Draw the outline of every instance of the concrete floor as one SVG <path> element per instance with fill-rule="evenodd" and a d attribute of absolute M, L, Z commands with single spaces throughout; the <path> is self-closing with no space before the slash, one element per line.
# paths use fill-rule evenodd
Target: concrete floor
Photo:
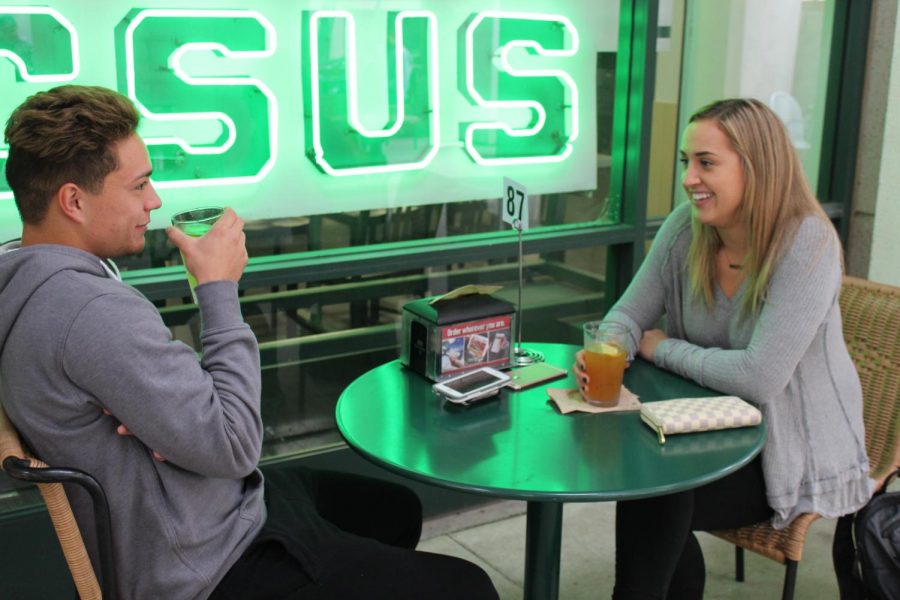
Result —
<path fill-rule="evenodd" d="M 463 512 L 426 521 L 419 549 L 462 557 L 478 564 L 491 576 L 502 600 L 521 599 L 524 569 L 525 503 L 509 501 L 495 503 Z M 601 599 L 610 597 L 613 584 L 614 544 L 614 503 L 574 503 L 564 507 L 560 585 L 559 600 Z M 745 553 L 746 582 L 734 582 L 734 546 L 706 534 L 698 534 L 707 565 L 705 599 L 777 599 L 781 597 L 784 573 L 784 566 L 751 553 Z M 803 559 L 799 565 L 795 595 L 795 600 L 826 600 L 839 598 L 831 561 L 831 543 L 835 520 L 820 519 L 813 524 L 807 536 Z"/>

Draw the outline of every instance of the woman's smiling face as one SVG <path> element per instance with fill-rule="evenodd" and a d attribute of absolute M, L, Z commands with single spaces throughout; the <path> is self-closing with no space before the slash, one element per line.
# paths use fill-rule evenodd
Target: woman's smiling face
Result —
<path fill-rule="evenodd" d="M 738 210 L 744 196 L 744 175 L 741 158 L 726 135 L 714 120 L 698 120 L 688 125 L 682 137 L 680 160 L 683 166 L 682 184 L 693 206 L 693 216 L 700 222 L 716 228 L 728 229 L 738 225 Z"/>

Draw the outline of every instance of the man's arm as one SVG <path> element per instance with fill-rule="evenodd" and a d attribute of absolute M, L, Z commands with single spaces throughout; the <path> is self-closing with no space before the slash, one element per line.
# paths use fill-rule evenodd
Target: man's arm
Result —
<path fill-rule="evenodd" d="M 261 377 L 257 342 L 250 328 L 243 322 L 237 296 L 237 283 L 247 262 L 243 221 L 229 208 L 204 237 L 192 238 L 171 227 L 166 233 L 183 254 L 198 283 L 196 291 L 203 325 L 201 363 L 190 347 L 174 341 L 155 308 L 146 300 L 126 290 L 96 298 L 82 310 L 66 337 L 63 368 L 72 380 L 97 399 L 101 409 L 109 412 L 124 428 L 151 451 L 182 468 L 215 477 L 243 477 L 254 469 L 261 454 L 262 428 L 260 413 Z"/>
<path fill-rule="evenodd" d="M 82 311 L 66 338 L 63 368 L 73 382 L 96 398 L 100 409 L 105 409 L 151 451 L 155 451 L 177 466 L 209 476 L 234 478 L 245 476 L 255 468 L 261 451 L 262 431 L 260 412 L 261 383 L 258 348 L 253 333 L 240 317 L 235 283 L 217 282 L 206 286 L 201 304 L 204 323 L 202 364 L 189 346 L 174 340 L 153 305 L 131 293 L 105 295 L 94 300 Z"/>

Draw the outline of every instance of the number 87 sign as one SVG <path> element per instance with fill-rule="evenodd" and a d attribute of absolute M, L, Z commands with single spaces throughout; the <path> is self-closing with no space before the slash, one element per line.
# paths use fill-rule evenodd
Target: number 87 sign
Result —
<path fill-rule="evenodd" d="M 508 223 L 515 229 L 523 231 L 529 229 L 528 200 L 527 187 L 505 176 L 503 182 L 503 190 L 502 201 L 503 205 L 502 214 L 503 221 Z"/>

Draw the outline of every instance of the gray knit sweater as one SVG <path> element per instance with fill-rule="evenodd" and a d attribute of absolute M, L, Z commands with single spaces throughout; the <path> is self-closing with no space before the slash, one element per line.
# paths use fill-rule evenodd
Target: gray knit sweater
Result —
<path fill-rule="evenodd" d="M 841 282 L 839 244 L 829 224 L 813 216 L 804 219 L 774 271 L 762 309 L 757 316 L 744 316 L 742 310 L 746 281 L 730 300 L 717 288 L 711 310 L 690 292 L 687 257 L 692 236 L 690 204 L 677 207 L 661 228 L 648 255 L 631 285 L 606 317 L 631 328 L 631 354 L 635 354 L 642 331 L 653 328 L 664 314 L 668 339 L 658 345 L 653 358 L 657 365 L 724 393 L 736 395 L 760 405 L 769 431 L 762 455 L 768 502 L 774 511 L 773 525 L 783 528 L 799 513 L 814 511 L 830 518 L 860 508 L 870 498 L 874 484 L 869 478 L 862 417 L 862 394 L 858 376 L 844 343 L 838 298 Z"/>

